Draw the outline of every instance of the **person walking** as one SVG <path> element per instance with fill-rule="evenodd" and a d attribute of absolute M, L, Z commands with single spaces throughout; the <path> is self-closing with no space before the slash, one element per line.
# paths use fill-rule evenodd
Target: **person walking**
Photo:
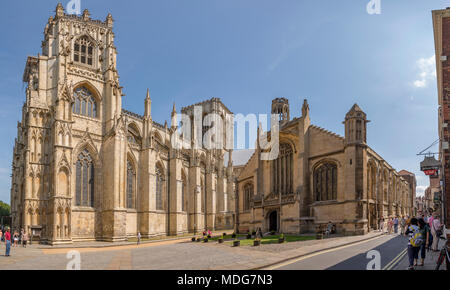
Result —
<path fill-rule="evenodd" d="M 401 235 L 405 235 L 404 234 L 406 230 L 406 221 L 405 216 L 402 216 L 401 220 L 400 221 L 400 225 Z"/>
<path fill-rule="evenodd" d="M 14 231 L 13 239 L 14 245 L 13 243 L 13 247 L 18 247 L 19 236 L 17 231 Z"/>
<path fill-rule="evenodd" d="M 28 239 L 28 235 L 27 232 L 23 232 L 22 237 L 22 245 L 25 249 L 26 248 Z"/>
<path fill-rule="evenodd" d="M 411 220 L 411 224 L 407 229 L 405 233 L 405 235 L 409 235 L 407 253 L 408 253 L 409 265 L 408 270 L 414 270 L 414 266 L 417 266 L 418 253 L 419 253 L 421 242 L 424 242 L 421 238 L 420 231 L 418 224 L 418 220 L 416 218 L 412 218 Z"/>
<path fill-rule="evenodd" d="M 393 220 L 391 216 L 388 221 L 388 234 L 392 234 L 393 222 Z"/>
<path fill-rule="evenodd" d="M 426 257 L 426 251 L 429 247 L 429 242 L 431 233 L 430 230 L 429 226 L 422 217 L 418 220 L 419 230 L 421 235 L 424 240 L 420 246 L 420 250 L 421 262 L 418 266 L 424 266 L 424 261 Z"/>
<path fill-rule="evenodd" d="M 3 231 L 4 230 L 0 229 L 0 245 L 2 245 L 3 239 Z"/>
<path fill-rule="evenodd" d="M 140 245 L 141 239 L 141 234 L 142 233 L 138 232 L 137 237 L 137 245 Z"/>
<path fill-rule="evenodd" d="M 436 215 L 433 219 L 432 224 L 431 231 L 433 238 L 433 242 L 431 247 L 432 251 L 437 252 L 438 250 L 438 246 L 440 237 L 442 234 L 441 229 L 441 225 L 440 221 L 439 216 Z"/>
<path fill-rule="evenodd" d="M 394 233 L 397 234 L 398 234 L 398 229 L 399 221 L 398 216 L 395 216 L 394 220 L 393 221 L 394 229 Z"/>
<path fill-rule="evenodd" d="M 11 241 L 11 237 L 10 230 L 8 227 L 7 229 L 4 237 L 5 241 L 6 250 L 5 252 L 5 256 L 8 257 L 10 256 Z"/>
<path fill-rule="evenodd" d="M 383 215 L 380 219 L 379 223 L 380 227 L 380 230 L 381 234 L 384 234 L 384 219 Z"/>

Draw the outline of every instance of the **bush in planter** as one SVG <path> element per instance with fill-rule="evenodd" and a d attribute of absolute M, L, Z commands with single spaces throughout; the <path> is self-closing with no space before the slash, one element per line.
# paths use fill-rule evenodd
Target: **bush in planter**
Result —
<path fill-rule="evenodd" d="M 246 238 L 249 239 L 253 238 L 252 237 L 250 233 L 248 233 Z"/>
<path fill-rule="evenodd" d="M 260 246 L 261 244 L 261 240 L 257 238 L 254 240 L 254 241 L 253 245 L 256 246 Z"/>
<path fill-rule="evenodd" d="M 240 245 L 240 241 L 236 239 L 236 240 L 233 241 L 233 246 L 235 247 L 239 247 Z"/>
<path fill-rule="evenodd" d="M 197 238 L 196 242 L 200 242 L 202 239 L 201 238 Z"/>
<path fill-rule="evenodd" d="M 204 241 L 204 243 L 207 243 L 208 242 L 208 238 L 205 238 Z"/>
<path fill-rule="evenodd" d="M 196 238 L 194 236 L 192 239 L 192 242 L 195 242 L 196 240 Z"/>
<path fill-rule="evenodd" d="M 233 239 L 237 238 L 236 237 L 236 233 L 233 233 L 232 236 Z"/>
<path fill-rule="evenodd" d="M 218 240 L 218 241 L 220 244 L 223 243 L 224 239 L 224 235 L 222 235 Z"/>
<path fill-rule="evenodd" d="M 225 238 L 227 234 L 225 232 L 224 234 L 223 232 L 222 237 Z"/>
<path fill-rule="evenodd" d="M 270 233 L 272 236 L 275 235 L 275 231 L 271 231 Z"/>
<path fill-rule="evenodd" d="M 279 239 L 279 243 L 284 243 L 285 242 L 285 238 L 284 234 L 281 234 Z"/>

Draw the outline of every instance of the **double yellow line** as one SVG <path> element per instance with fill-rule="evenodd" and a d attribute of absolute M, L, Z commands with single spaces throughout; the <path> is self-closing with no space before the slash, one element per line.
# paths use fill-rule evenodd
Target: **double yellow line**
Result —
<path fill-rule="evenodd" d="M 398 262 L 402 260 L 407 253 L 407 248 L 405 248 L 401 253 L 397 255 L 394 259 L 385 266 L 382 270 L 392 270 L 394 266 L 398 264 Z"/>

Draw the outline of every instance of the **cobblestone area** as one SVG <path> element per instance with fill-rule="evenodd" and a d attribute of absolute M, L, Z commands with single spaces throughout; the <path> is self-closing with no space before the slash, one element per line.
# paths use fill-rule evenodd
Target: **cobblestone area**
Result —
<path fill-rule="evenodd" d="M 282 244 L 263 245 L 259 247 L 239 247 L 235 248 L 228 245 L 213 243 L 193 243 L 186 240 L 172 240 L 143 244 L 139 246 L 131 245 L 97 248 L 73 248 L 81 254 L 81 269 L 91 270 L 96 269 L 106 269 L 110 270 L 119 269 L 147 269 L 151 270 L 158 269 L 187 270 L 214 269 L 226 269 L 241 270 L 258 268 L 287 259 L 317 251 L 377 237 L 380 233 L 372 233 L 365 236 L 360 236 L 333 238 L 316 241 L 307 241 Z M 49 248 L 43 249 L 38 245 L 34 245 L 28 248 L 12 248 L 12 257 L 0 256 L 0 269 L 66 269 L 66 265 L 70 260 L 65 255 L 72 249 L 57 248 Z M 4 252 L 4 245 L 0 250 Z"/>

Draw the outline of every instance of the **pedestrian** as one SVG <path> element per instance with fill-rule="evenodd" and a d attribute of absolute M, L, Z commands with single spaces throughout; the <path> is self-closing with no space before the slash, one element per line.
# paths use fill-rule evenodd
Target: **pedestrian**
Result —
<path fill-rule="evenodd" d="M 3 239 L 3 232 L 0 228 L 0 245 L 2 245 Z"/>
<path fill-rule="evenodd" d="M 393 221 L 394 229 L 394 233 L 397 234 L 398 234 L 398 229 L 399 221 L 398 216 L 395 216 L 394 220 Z"/>
<path fill-rule="evenodd" d="M 420 232 L 421 235 L 424 240 L 421 245 L 420 247 L 421 263 L 417 265 L 420 266 L 424 266 L 424 261 L 426 257 L 426 251 L 429 247 L 429 242 L 430 238 L 429 238 L 431 234 L 429 226 L 422 217 L 418 221 L 419 228 Z"/>
<path fill-rule="evenodd" d="M 389 217 L 388 224 L 388 234 L 391 234 L 392 232 L 393 225 L 393 221 L 392 217 Z"/>
<path fill-rule="evenodd" d="M 438 215 L 436 215 L 433 219 L 431 228 L 431 232 L 433 237 L 433 242 L 431 247 L 432 249 L 432 251 L 436 252 L 438 251 L 438 247 L 440 236 L 442 235 L 441 226 L 440 220 Z"/>
<path fill-rule="evenodd" d="M 380 230 L 381 234 L 384 234 L 384 219 L 383 215 L 380 219 L 379 223 L 380 225 Z"/>
<path fill-rule="evenodd" d="M 26 248 L 28 239 L 28 235 L 27 232 L 23 232 L 22 239 L 22 245 L 25 249 Z"/>
<path fill-rule="evenodd" d="M 401 236 L 402 234 L 403 236 L 406 230 L 406 221 L 405 216 L 402 216 L 401 220 L 400 221 Z"/>
<path fill-rule="evenodd" d="M 14 231 L 13 239 L 14 243 L 13 247 L 14 245 L 14 247 L 18 247 L 19 236 L 17 231 Z"/>
<path fill-rule="evenodd" d="M 138 232 L 137 237 L 137 245 L 140 245 L 141 239 L 141 234 L 142 233 Z"/>
<path fill-rule="evenodd" d="M 5 245 L 6 247 L 5 256 L 8 257 L 10 256 L 11 240 L 11 237 L 10 230 L 11 229 L 7 228 L 4 239 L 5 239 Z"/>
<path fill-rule="evenodd" d="M 411 224 L 407 229 L 405 233 L 405 235 L 409 235 L 407 252 L 408 254 L 409 261 L 409 265 L 408 270 L 414 270 L 414 266 L 417 266 L 418 252 L 419 254 L 420 247 L 423 241 L 418 224 L 418 220 L 416 218 L 412 218 L 411 220 Z"/>

